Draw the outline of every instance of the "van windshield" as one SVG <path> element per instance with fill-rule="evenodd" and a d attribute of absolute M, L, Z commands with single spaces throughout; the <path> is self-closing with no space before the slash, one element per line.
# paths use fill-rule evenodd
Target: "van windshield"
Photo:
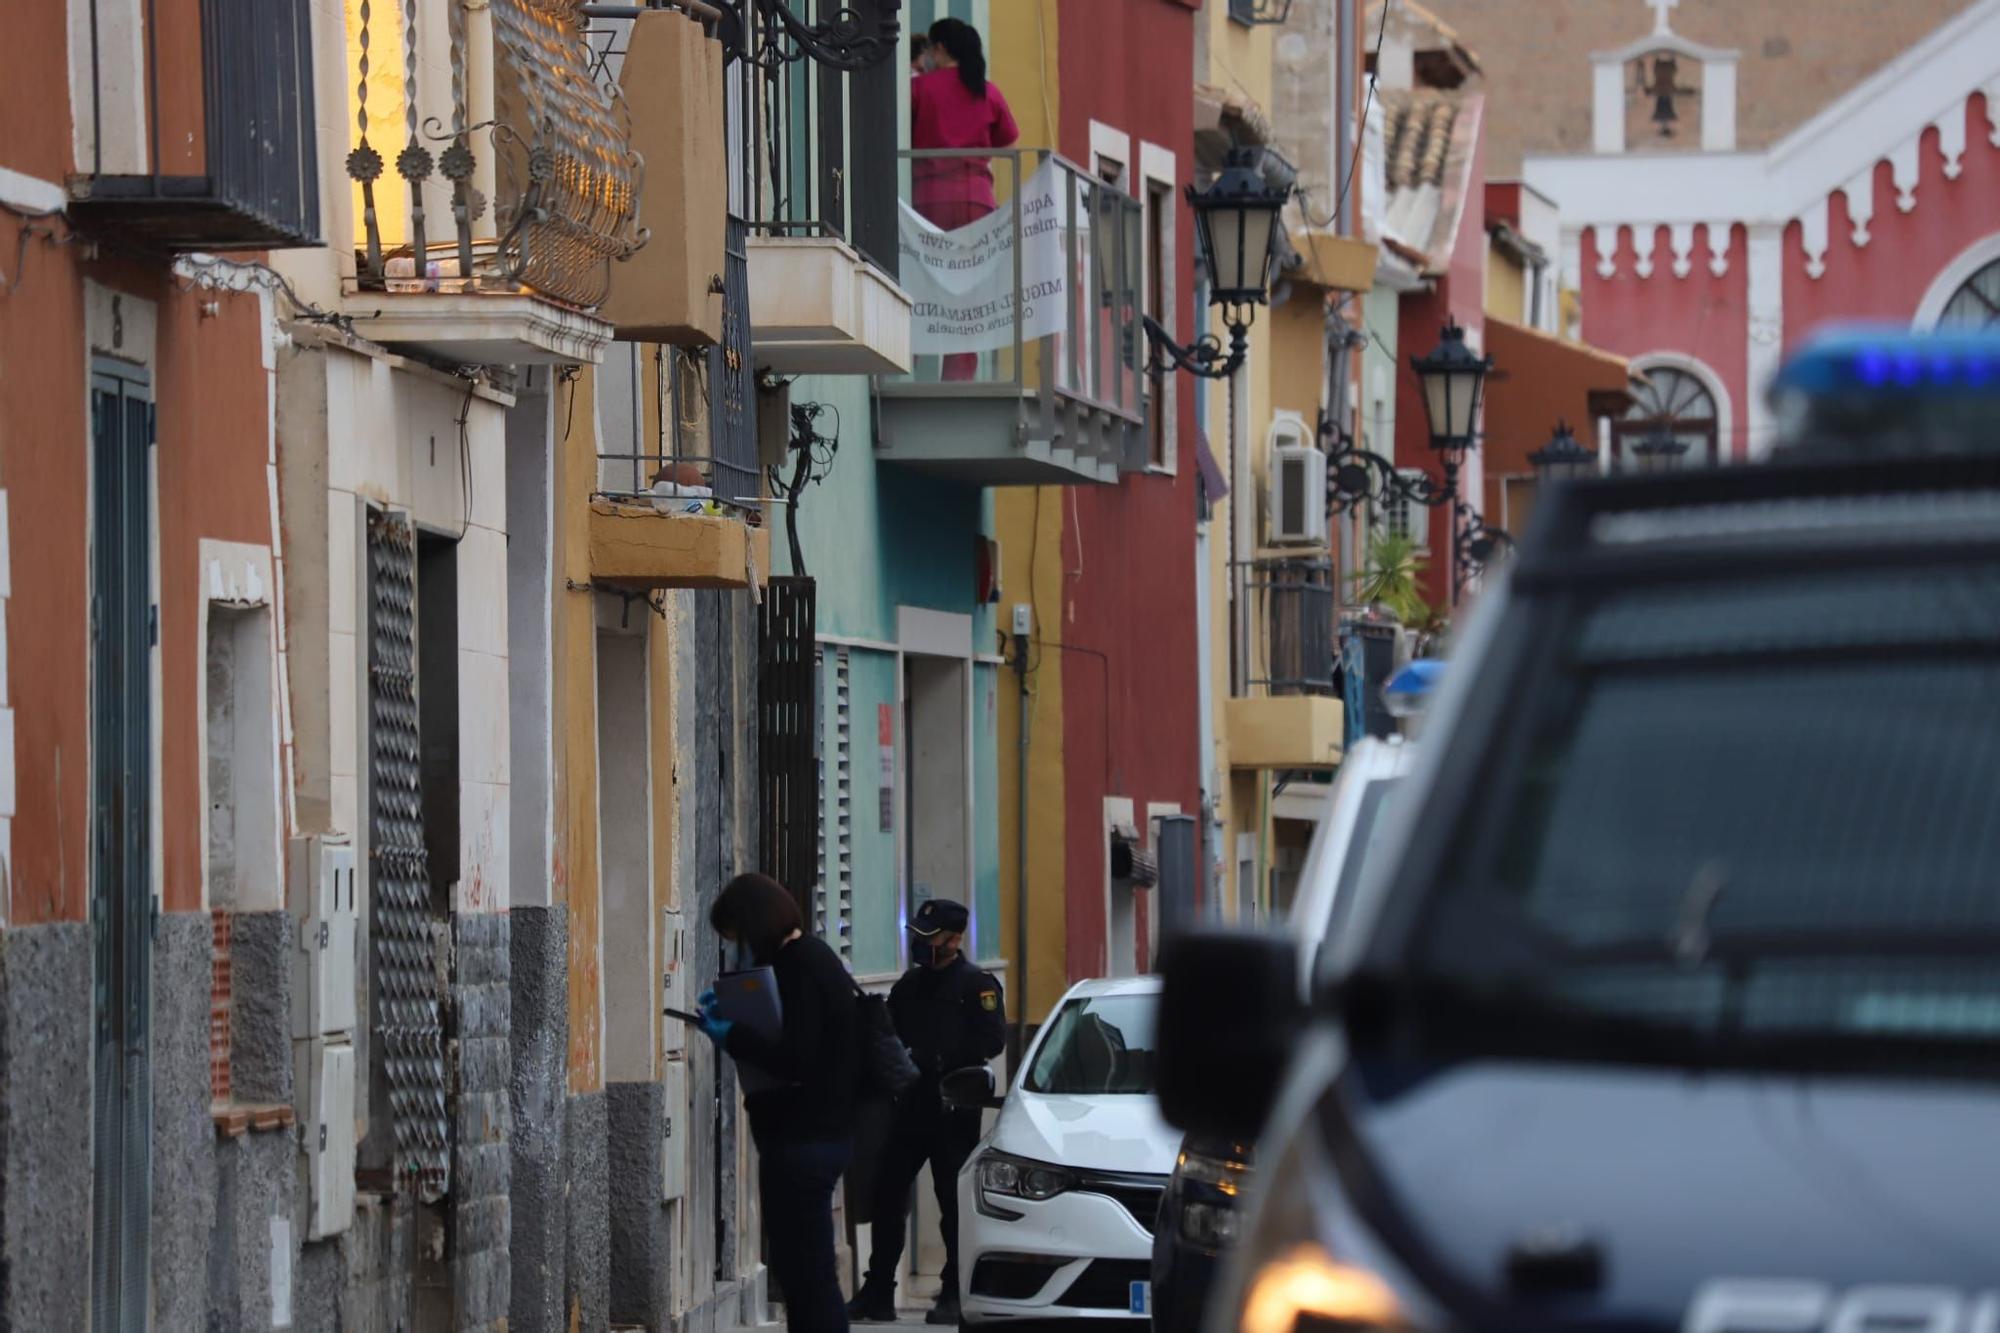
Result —
<path fill-rule="evenodd" d="M 1025 1087 L 1032 1093 L 1080 1095 L 1151 1094 L 1154 1084 L 1156 994 L 1131 994 L 1079 998 L 1062 1006 L 1029 1069 Z"/>
<path fill-rule="evenodd" d="M 1528 1027 L 1573 1038 L 1570 1054 L 1700 1050 L 1888 1048 L 1985 1047 L 1988 1073 L 2000 1027 L 2000 563 L 1841 570 L 1618 588 L 1585 601 L 1558 641 L 1554 670 L 1523 687 L 1524 724 L 1456 847 L 1443 890 L 1426 906 L 1411 961 L 1420 988 L 1483 1040 Z"/>

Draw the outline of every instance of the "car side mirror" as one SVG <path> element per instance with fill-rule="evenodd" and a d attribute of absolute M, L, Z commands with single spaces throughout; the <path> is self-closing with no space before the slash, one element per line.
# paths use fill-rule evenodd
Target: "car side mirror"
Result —
<path fill-rule="evenodd" d="M 991 1069 L 985 1066 L 976 1066 L 948 1072 L 940 1079 L 940 1094 L 945 1105 L 953 1109 L 994 1109 L 1003 1105 L 1003 1099 L 996 1094 L 996 1085 Z"/>
<path fill-rule="evenodd" d="M 1297 944 L 1285 936 L 1260 932 L 1214 931 L 1177 935 L 1164 945 L 1160 965 L 1162 979 L 1156 1089 L 1167 1122 L 1190 1133 L 1247 1143 L 1255 1140 L 1274 1102 L 1305 1012 L 1299 993 Z"/>

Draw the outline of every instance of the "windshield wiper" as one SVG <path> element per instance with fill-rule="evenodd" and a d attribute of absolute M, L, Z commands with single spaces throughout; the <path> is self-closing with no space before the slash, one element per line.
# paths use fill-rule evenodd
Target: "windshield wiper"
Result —
<path fill-rule="evenodd" d="M 1686 967 L 1697 967 L 1705 960 L 1711 941 L 1707 922 L 1726 882 L 1726 869 L 1722 863 L 1711 861 L 1697 870 L 1681 903 L 1678 922 L 1668 938 L 1668 946 L 1676 960 Z"/>

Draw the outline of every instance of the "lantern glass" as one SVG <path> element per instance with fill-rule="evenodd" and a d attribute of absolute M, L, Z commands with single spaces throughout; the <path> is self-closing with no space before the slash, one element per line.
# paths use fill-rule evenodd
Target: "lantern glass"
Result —
<path fill-rule="evenodd" d="M 1269 188 L 1255 168 L 1255 155 L 1246 150 L 1232 150 L 1223 173 L 1204 191 L 1188 191 L 1202 242 L 1202 256 L 1209 279 L 1212 302 L 1221 306 L 1265 303 L 1277 220 L 1289 191 Z"/>
<path fill-rule="evenodd" d="M 1559 423 L 1555 433 L 1547 444 L 1530 455 L 1528 460 L 1535 472 L 1539 482 L 1554 482 L 1584 479 L 1597 472 L 1597 453 L 1577 441 L 1566 423 Z"/>
<path fill-rule="evenodd" d="M 1465 344 L 1463 330 L 1454 322 L 1446 324 L 1438 348 L 1426 357 L 1413 359 L 1413 365 L 1423 383 L 1432 447 L 1440 452 L 1472 448 L 1478 424 L 1483 387 L 1492 362 L 1473 353 Z"/>

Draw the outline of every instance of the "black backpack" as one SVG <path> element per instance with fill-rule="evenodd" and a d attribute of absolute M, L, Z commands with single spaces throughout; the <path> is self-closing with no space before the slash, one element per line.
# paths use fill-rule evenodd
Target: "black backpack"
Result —
<path fill-rule="evenodd" d="M 863 1100 L 894 1100 L 919 1081 L 919 1070 L 897 1031 L 885 997 L 865 991 L 854 983 L 860 1046 L 859 1094 Z"/>

